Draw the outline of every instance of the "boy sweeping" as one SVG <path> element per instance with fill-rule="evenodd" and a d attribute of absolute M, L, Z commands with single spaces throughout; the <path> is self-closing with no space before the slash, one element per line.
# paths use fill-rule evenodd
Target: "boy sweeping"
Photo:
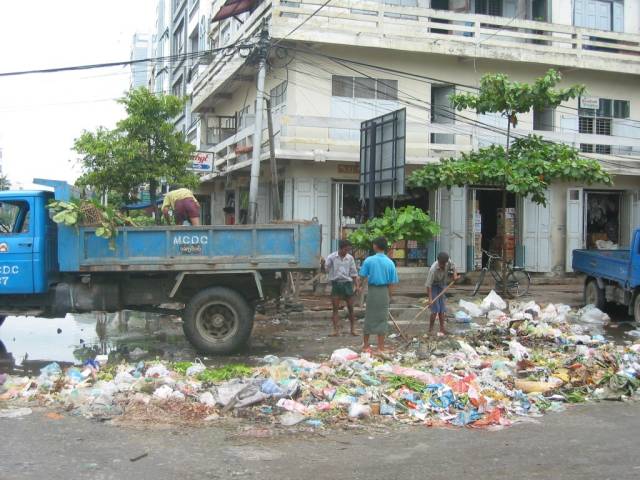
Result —
<path fill-rule="evenodd" d="M 440 327 L 440 333 L 444 335 L 447 333 L 445 328 L 446 308 L 446 300 L 444 295 L 439 296 L 450 282 L 456 281 L 459 277 L 454 264 L 451 260 L 447 252 L 440 252 L 437 257 L 437 261 L 433 263 L 429 270 L 425 285 L 428 297 L 431 304 L 431 312 L 429 328 L 429 334 L 431 334 L 437 317 L 439 319 Z M 437 298 L 436 302 L 432 301 Z"/>

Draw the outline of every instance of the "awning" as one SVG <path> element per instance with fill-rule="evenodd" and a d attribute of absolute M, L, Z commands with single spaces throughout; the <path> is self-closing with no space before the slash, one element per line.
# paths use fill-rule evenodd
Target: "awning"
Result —
<path fill-rule="evenodd" d="M 227 0 L 217 13 L 212 20 L 212 22 L 220 21 L 228 18 L 233 17 L 242 13 L 252 10 L 258 1 L 259 0 Z"/>

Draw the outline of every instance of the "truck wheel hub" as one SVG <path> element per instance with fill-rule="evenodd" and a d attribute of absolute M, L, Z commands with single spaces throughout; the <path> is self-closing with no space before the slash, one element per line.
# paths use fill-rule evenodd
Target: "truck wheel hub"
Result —
<path fill-rule="evenodd" d="M 236 315 L 233 310 L 222 304 L 211 304 L 200 310 L 196 324 L 202 336 L 206 338 L 210 341 L 220 341 L 234 334 L 237 329 Z"/>

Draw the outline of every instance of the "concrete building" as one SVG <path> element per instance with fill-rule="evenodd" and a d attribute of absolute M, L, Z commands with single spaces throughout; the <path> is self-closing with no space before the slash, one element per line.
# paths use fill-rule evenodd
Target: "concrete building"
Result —
<path fill-rule="evenodd" d="M 192 115 L 190 97 L 194 84 L 206 67 L 211 58 L 202 53 L 210 47 L 207 37 L 209 5 L 205 5 L 199 0 L 157 0 L 154 57 L 161 59 L 153 66 L 153 90 L 157 92 L 169 93 L 179 96 L 186 96 L 189 100 L 182 115 L 176 118 L 176 129 L 183 132 L 194 145 L 199 149 L 201 135 L 199 117 Z"/>
<path fill-rule="evenodd" d="M 324 6 L 321 0 L 273 0 L 253 1 L 214 0 L 210 16 L 226 17 L 210 24 L 212 47 L 255 42 L 265 24 L 270 41 L 265 91 L 272 103 L 280 194 L 286 220 L 317 220 L 323 225 L 323 255 L 367 217 L 359 198 L 359 143 L 361 122 L 405 107 L 406 111 L 406 156 L 405 177 L 421 165 L 505 140 L 506 118 L 451 110 L 447 95 L 455 91 L 473 91 L 484 73 L 504 72 L 518 81 L 531 82 L 552 67 L 563 72 L 563 84 L 584 83 L 588 94 L 554 109 L 521 115 L 515 135 L 538 134 L 549 140 L 573 145 L 589 157 L 596 158 L 614 175 L 615 186 L 554 185 L 549 189 L 547 206 L 539 206 L 526 199 L 509 197 L 509 207 L 513 208 L 516 258 L 531 272 L 563 272 L 569 269 L 573 248 L 594 247 L 598 239 L 628 245 L 632 229 L 640 225 L 640 2 L 633 0 L 367 0 L 358 1 L 334 0 Z M 200 139 L 215 156 L 215 172 L 203 178 L 202 191 L 212 198 L 212 223 L 242 222 L 246 216 L 255 113 L 257 61 L 245 49 L 217 54 L 193 84 L 190 103 L 205 127 Z M 429 192 L 415 191 L 377 202 L 379 210 L 386 205 L 414 204 L 430 211 L 442 226 L 440 238 L 409 256 L 408 265 L 422 266 L 430 262 L 438 249 L 448 250 L 463 272 L 480 266 L 479 247 L 489 248 L 497 233 L 496 213 L 501 193 L 489 185 L 469 186 Z M 266 130 L 260 151 L 262 162 L 258 217 L 261 222 L 270 220 L 272 201 Z M 236 16 L 223 14 L 233 6 Z"/>
<path fill-rule="evenodd" d="M 146 59 L 152 57 L 152 51 L 153 35 L 140 33 L 135 33 L 133 36 L 130 59 L 133 61 Z M 150 80 L 150 65 L 145 62 L 132 64 L 130 67 L 131 72 L 130 89 L 133 89 L 141 87 L 148 87 Z"/>

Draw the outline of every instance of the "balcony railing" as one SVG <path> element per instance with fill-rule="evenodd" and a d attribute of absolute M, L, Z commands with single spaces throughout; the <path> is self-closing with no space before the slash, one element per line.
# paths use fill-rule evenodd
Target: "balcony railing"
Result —
<path fill-rule="evenodd" d="M 328 5 L 317 11 L 324 2 L 320 0 L 273 0 L 271 37 L 291 40 L 457 55 L 574 66 L 584 68 L 605 69 L 630 73 L 640 73 L 640 35 L 585 29 L 568 25 L 475 14 L 460 13 L 417 7 L 400 7 L 365 1 L 334 0 Z M 309 18 L 303 26 L 292 32 L 302 19 Z"/>
<path fill-rule="evenodd" d="M 290 158 L 320 162 L 328 161 L 359 162 L 359 142 L 360 120 L 314 116 L 275 114 L 274 119 L 275 143 L 276 155 L 280 158 Z M 452 157 L 490 143 L 505 144 L 505 136 L 467 123 L 443 124 L 407 121 L 406 164 L 419 165 L 435 161 L 441 158 Z M 582 144 L 594 144 L 613 145 L 612 153 L 626 152 L 627 155 L 611 157 L 612 162 L 623 168 L 626 163 L 638 164 L 640 153 L 640 126 L 637 132 L 622 136 L 582 134 L 572 130 L 538 131 L 522 128 L 512 129 L 514 138 L 534 133 L 552 141 L 569 144 L 577 148 Z M 208 148 L 215 154 L 214 165 L 218 175 L 249 167 L 254 147 L 253 143 L 254 125 L 249 125 Z M 268 135 L 266 129 L 263 133 L 264 143 L 261 150 L 261 156 L 264 161 L 268 153 Z M 606 160 L 608 155 L 583 153 L 583 155 Z M 448 143 L 438 143 L 431 141 L 445 138 Z"/>

